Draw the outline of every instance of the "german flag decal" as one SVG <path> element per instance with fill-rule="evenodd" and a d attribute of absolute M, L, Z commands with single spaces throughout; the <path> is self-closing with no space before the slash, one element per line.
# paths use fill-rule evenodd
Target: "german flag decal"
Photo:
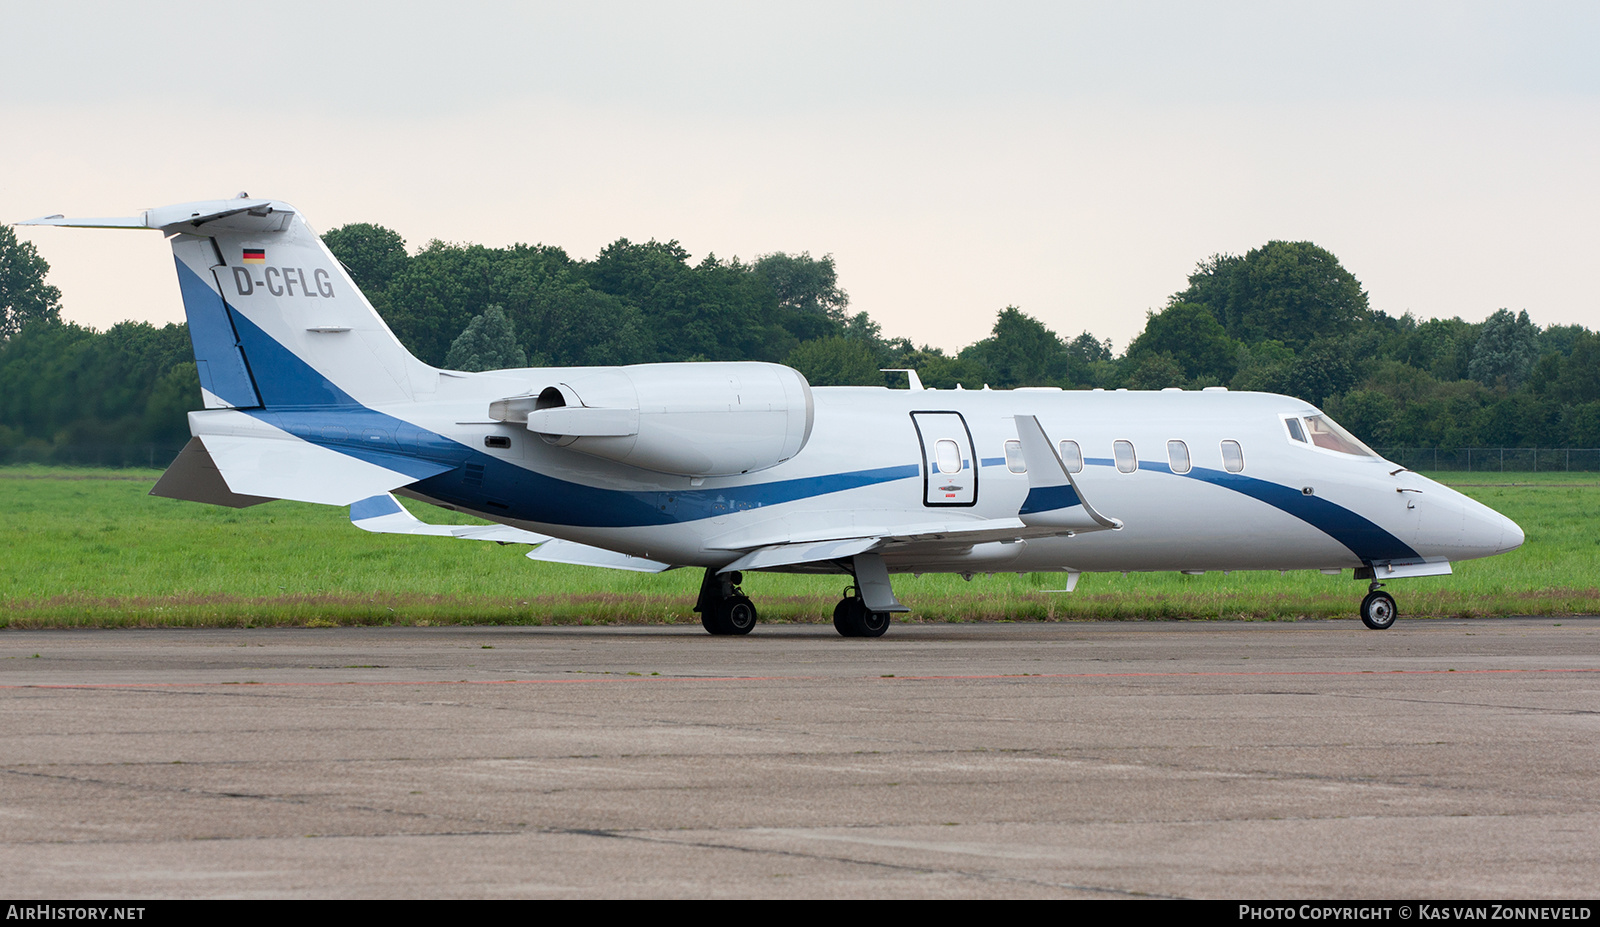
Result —
<path fill-rule="evenodd" d="M 265 254 L 264 249 L 248 249 L 243 249 L 242 263 L 251 264 L 261 264 L 265 263 Z"/>

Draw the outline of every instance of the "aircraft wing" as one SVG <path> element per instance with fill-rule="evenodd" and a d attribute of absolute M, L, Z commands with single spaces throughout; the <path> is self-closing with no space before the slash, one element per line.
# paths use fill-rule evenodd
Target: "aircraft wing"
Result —
<path fill-rule="evenodd" d="M 776 567 L 847 559 L 866 552 L 912 552 L 930 554 L 967 548 L 975 544 L 1072 535 L 1073 529 L 1051 526 L 1030 526 L 1015 518 L 982 520 L 959 523 L 933 522 L 872 532 L 860 532 L 844 537 L 761 543 L 729 550 L 730 555 L 744 550 L 744 554 L 720 571 L 770 569 Z"/>
<path fill-rule="evenodd" d="M 350 508 L 351 523 L 368 532 L 381 533 L 452 537 L 463 539 L 492 541 L 503 544 L 528 544 L 536 547 L 527 554 L 530 560 L 592 566 L 652 573 L 661 572 L 671 568 L 669 564 L 563 540 L 505 525 L 433 525 L 417 519 L 388 492 L 357 501 Z"/>
<path fill-rule="evenodd" d="M 434 525 L 423 522 L 411 514 L 389 492 L 356 501 L 350 508 L 350 517 L 352 524 L 369 532 L 453 537 L 465 539 L 485 540 L 503 543 L 542 544 L 553 539 L 547 536 L 504 525 Z"/>
<path fill-rule="evenodd" d="M 525 555 L 531 560 L 598 567 L 648 573 L 657 573 L 672 569 L 673 565 L 565 540 L 551 539 Z"/>
<path fill-rule="evenodd" d="M 869 552 L 909 553 L 926 555 L 959 550 L 983 543 L 1016 541 L 1122 528 L 1122 521 L 1104 516 L 1089 503 L 1034 415 L 1017 415 L 1015 419 L 1028 475 L 1029 491 L 1015 518 L 887 526 L 879 530 L 856 528 L 846 536 L 773 539 L 740 544 L 729 548 L 729 553 L 744 553 L 721 571 L 754 570 L 846 559 Z"/>

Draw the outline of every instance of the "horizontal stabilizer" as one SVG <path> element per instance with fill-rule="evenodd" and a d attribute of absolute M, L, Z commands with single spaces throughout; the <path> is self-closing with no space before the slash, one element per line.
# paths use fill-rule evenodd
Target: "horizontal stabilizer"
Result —
<path fill-rule="evenodd" d="M 199 438 L 191 438 L 184 448 L 151 489 L 150 495 L 238 508 L 247 507 L 274 500 L 270 497 L 237 494 L 231 490 Z"/>
<path fill-rule="evenodd" d="M 505 525 L 432 525 L 417 519 L 390 494 L 385 493 L 357 501 L 350 506 L 350 520 L 355 526 L 370 532 L 381 533 L 453 537 L 465 539 L 537 545 L 552 540 L 547 536 Z"/>
<path fill-rule="evenodd" d="M 393 458 L 394 469 L 372 461 L 389 462 L 389 455 L 367 454 L 368 459 L 361 459 L 296 439 L 232 435 L 202 434 L 201 440 L 232 493 L 342 506 L 448 471 L 451 467 L 413 458 Z"/>
<path fill-rule="evenodd" d="M 191 231 L 206 226 L 217 229 L 260 232 L 282 230 L 293 211 L 291 207 L 271 200 L 238 197 L 233 199 L 193 202 L 145 210 L 135 216 L 115 217 L 72 218 L 57 214 L 17 223 L 26 226 L 51 226 L 83 228 L 157 229 L 180 231 Z"/>
<path fill-rule="evenodd" d="M 1029 483 L 1029 492 L 1018 512 L 1019 519 L 1028 526 L 1065 528 L 1074 531 L 1095 531 L 1123 527 L 1121 521 L 1103 516 L 1089 504 L 1034 415 L 1016 415 L 1015 420 Z"/>

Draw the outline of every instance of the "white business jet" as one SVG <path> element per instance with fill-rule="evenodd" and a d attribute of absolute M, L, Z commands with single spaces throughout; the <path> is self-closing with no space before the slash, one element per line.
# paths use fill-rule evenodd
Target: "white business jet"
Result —
<path fill-rule="evenodd" d="M 846 637 L 881 636 L 902 606 L 890 585 L 894 573 L 1062 572 L 1069 591 L 1082 571 L 1349 570 L 1370 585 L 1359 614 L 1370 629 L 1388 628 L 1399 614 L 1385 580 L 1451 573 L 1451 562 L 1510 551 L 1525 539 L 1515 522 L 1456 492 L 1381 458 L 1319 410 L 1290 396 L 1225 391 L 932 390 L 909 371 L 910 389 L 811 387 L 798 371 L 773 363 L 686 363 L 464 372 L 432 368 L 407 352 L 299 213 L 286 203 L 241 195 L 234 199 L 173 205 L 122 218 L 44 218 L 21 224 L 161 230 L 171 241 L 206 409 L 188 414 L 193 438 L 152 490 L 155 495 L 240 507 L 279 498 L 350 507 L 351 521 L 365 530 L 532 544 L 531 559 L 653 572 L 679 567 L 705 568 L 696 609 L 710 634 L 748 634 L 758 615 L 739 585 L 744 571 L 842 573 L 854 578 L 834 612 L 834 625 Z M 487 527 L 438 526 L 420 522 L 394 499 L 396 493 L 495 522 Z"/>

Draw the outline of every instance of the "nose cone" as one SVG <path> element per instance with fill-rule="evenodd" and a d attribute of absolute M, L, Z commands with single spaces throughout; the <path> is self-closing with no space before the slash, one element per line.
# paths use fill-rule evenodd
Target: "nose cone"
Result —
<path fill-rule="evenodd" d="M 1416 549 L 1425 556 L 1445 558 L 1454 561 L 1492 556 L 1518 549 L 1525 540 L 1524 532 L 1515 522 L 1491 508 L 1437 482 L 1409 474 L 1412 484 L 1421 495 L 1417 499 L 1417 512 L 1420 517 L 1416 535 Z"/>
<path fill-rule="evenodd" d="M 1500 519 L 1503 523 L 1501 542 L 1502 546 L 1495 553 L 1502 553 L 1517 549 L 1523 544 L 1525 537 L 1523 530 L 1512 520 L 1500 514 Z"/>
<path fill-rule="evenodd" d="M 1466 506 L 1462 536 L 1463 558 L 1491 556 L 1517 549 L 1525 540 L 1524 532 L 1515 522 L 1496 511 L 1473 500 L 1461 497 Z"/>

